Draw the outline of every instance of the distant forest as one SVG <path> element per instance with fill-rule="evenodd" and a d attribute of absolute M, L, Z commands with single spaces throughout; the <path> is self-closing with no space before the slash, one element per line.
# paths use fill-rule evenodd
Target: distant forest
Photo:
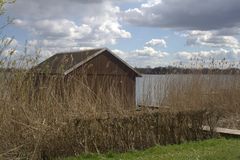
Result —
<path fill-rule="evenodd" d="M 162 67 L 150 68 L 135 68 L 137 71 L 143 74 L 240 74 L 240 69 L 236 68 L 232 68 L 222 69 L 216 68 L 212 69 L 208 68 L 197 69 L 191 68 L 182 68 L 170 66 L 166 67 Z"/>

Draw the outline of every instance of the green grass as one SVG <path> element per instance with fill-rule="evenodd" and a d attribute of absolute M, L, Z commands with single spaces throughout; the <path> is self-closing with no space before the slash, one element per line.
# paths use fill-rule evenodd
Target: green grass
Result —
<path fill-rule="evenodd" d="M 78 157 L 70 157 L 63 160 L 240 160 L 240 139 L 212 139 L 203 141 L 186 143 L 185 144 L 175 145 L 159 146 L 153 147 L 144 151 L 136 151 L 124 153 L 119 153 L 97 154 L 88 154 L 82 155 Z"/>

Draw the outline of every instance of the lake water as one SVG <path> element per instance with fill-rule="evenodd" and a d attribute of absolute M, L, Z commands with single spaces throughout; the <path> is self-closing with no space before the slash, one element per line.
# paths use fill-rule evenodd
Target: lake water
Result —
<path fill-rule="evenodd" d="M 164 101 L 167 97 L 168 93 L 171 89 L 172 88 L 180 94 L 184 94 L 185 89 L 190 85 L 191 86 L 196 85 L 196 87 L 199 86 L 199 83 L 203 84 L 201 88 L 205 92 L 207 93 L 214 92 L 214 88 L 223 89 L 221 90 L 235 88 L 237 87 L 240 88 L 240 82 L 239 84 L 240 76 L 240 75 L 194 75 L 184 74 L 186 75 L 181 74 L 177 75 L 178 74 L 173 74 L 171 75 L 142 75 L 142 77 L 138 77 L 136 80 L 136 101 L 137 105 L 142 105 L 159 106 L 164 105 Z"/>

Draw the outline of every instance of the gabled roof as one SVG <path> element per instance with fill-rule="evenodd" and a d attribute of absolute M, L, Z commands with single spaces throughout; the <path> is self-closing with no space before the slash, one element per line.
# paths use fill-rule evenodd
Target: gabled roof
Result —
<path fill-rule="evenodd" d="M 131 70 L 138 76 L 141 76 L 141 74 L 137 72 L 137 71 L 107 48 L 99 48 L 97 49 L 83 50 L 75 52 L 70 52 L 58 53 L 49 58 L 36 66 L 32 70 L 35 72 L 40 73 L 59 74 L 67 75 L 68 74 L 77 68 L 86 63 L 100 54 L 105 52 L 106 51 L 117 59 L 124 65 Z"/>

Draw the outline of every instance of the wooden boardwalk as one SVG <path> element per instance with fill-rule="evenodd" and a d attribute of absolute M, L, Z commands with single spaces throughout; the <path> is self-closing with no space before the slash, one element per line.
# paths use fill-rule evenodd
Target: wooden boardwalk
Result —
<path fill-rule="evenodd" d="M 216 132 L 222 135 L 235 136 L 239 136 L 240 138 L 240 130 L 230 129 L 217 127 L 213 130 Z M 203 126 L 203 130 L 206 131 L 210 131 L 210 127 L 208 126 Z"/>

